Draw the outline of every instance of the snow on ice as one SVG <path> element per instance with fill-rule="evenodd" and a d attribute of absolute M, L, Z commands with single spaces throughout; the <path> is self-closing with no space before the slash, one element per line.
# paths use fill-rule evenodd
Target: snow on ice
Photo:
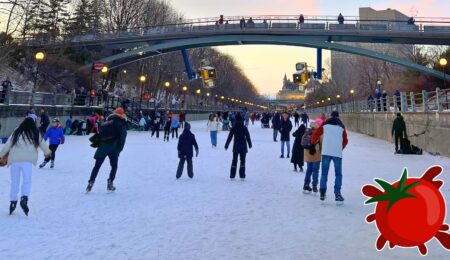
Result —
<path fill-rule="evenodd" d="M 64 145 L 58 150 L 55 169 L 33 169 L 33 185 L 29 203 L 31 212 L 26 218 L 19 208 L 12 216 L 8 216 L 9 168 L 0 168 L 0 259 L 422 259 L 416 249 L 400 249 L 376 251 L 374 245 L 379 233 L 374 225 L 365 224 L 365 216 L 373 211 L 373 206 L 365 206 L 360 189 L 365 183 L 373 183 L 374 176 L 393 182 L 399 178 L 404 166 L 408 166 L 410 176 L 419 176 L 431 165 L 439 164 L 444 166 L 444 172 L 439 178 L 447 182 L 441 190 L 450 202 L 450 160 L 446 157 L 393 155 L 394 147 L 390 143 L 355 133 L 349 133 L 349 145 L 344 153 L 343 194 L 346 199 L 344 207 L 336 207 L 331 193 L 324 205 L 317 196 L 302 194 L 304 173 L 295 173 L 289 159 L 280 159 L 280 143 L 272 142 L 272 129 L 261 129 L 259 124 L 250 127 L 253 143 L 247 159 L 247 178 L 244 182 L 228 180 L 232 153 L 223 149 L 227 133 L 220 132 L 218 149 L 211 147 L 205 122 L 195 122 L 192 127 L 200 147 L 200 156 L 194 159 L 194 179 L 189 181 L 185 171 L 181 180 L 174 180 L 177 163 L 176 139 L 165 144 L 161 139 L 151 139 L 149 132 L 129 132 L 127 143 L 119 161 L 119 169 L 115 183 L 118 191 L 109 195 L 106 191 L 106 181 L 110 167 L 106 160 L 91 194 L 85 194 L 85 189 L 94 161 L 92 157 L 94 153 L 86 137 L 70 136 Z M 449 254 L 433 239 L 428 245 L 430 259 L 445 259 Z M 334 173 L 331 166 L 329 190 L 333 187 Z"/>

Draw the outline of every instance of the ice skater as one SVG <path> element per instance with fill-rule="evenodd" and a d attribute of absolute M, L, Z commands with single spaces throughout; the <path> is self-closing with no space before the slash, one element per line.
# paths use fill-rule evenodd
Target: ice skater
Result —
<path fill-rule="evenodd" d="M 35 122 L 32 118 L 29 117 L 24 120 L 8 139 L 7 143 L 2 148 L 0 152 L 0 158 L 10 166 L 11 181 L 10 200 L 10 214 L 12 214 L 16 208 L 18 200 L 20 181 L 22 177 L 20 206 L 27 216 L 29 212 L 28 201 L 30 194 L 32 182 L 32 165 L 37 165 L 38 155 L 38 147 L 43 151 L 46 158 L 50 158 L 51 152 L 46 143 L 41 138 Z"/>
<path fill-rule="evenodd" d="M 330 118 L 325 121 L 323 125 L 318 128 L 314 133 L 311 140 L 311 144 L 317 144 L 319 141 L 321 136 L 323 135 L 322 151 L 322 170 L 320 180 L 320 200 L 325 200 L 327 188 L 328 171 L 330 167 L 331 161 L 333 161 L 335 169 L 335 185 L 334 187 L 335 199 L 337 203 L 343 203 L 344 199 L 341 193 L 342 179 L 342 163 L 343 151 L 348 144 L 347 133 L 345 127 L 339 118 L 339 114 L 337 111 L 333 111 Z"/>
<path fill-rule="evenodd" d="M 218 132 L 221 128 L 221 124 L 216 114 L 211 114 L 207 123 L 207 127 L 210 134 L 211 143 L 213 147 L 217 147 L 217 138 Z"/>
<path fill-rule="evenodd" d="M 51 161 L 50 168 L 54 168 L 55 157 L 56 155 L 56 151 L 60 145 L 64 144 L 65 140 L 64 131 L 60 123 L 59 119 L 55 118 L 52 121 L 52 125 L 46 132 L 44 136 L 44 141 L 47 141 L 49 138 L 49 144 L 50 142 L 49 148 L 51 151 L 51 156 L 50 158 L 46 158 L 43 163 L 38 167 L 41 168 L 45 167 L 48 162 Z"/>
<path fill-rule="evenodd" d="M 311 139 L 315 132 L 323 123 L 322 119 L 317 119 L 311 122 L 309 130 L 307 129 L 302 140 L 302 144 L 304 148 L 304 161 L 306 162 L 307 168 L 304 181 L 303 190 L 304 193 L 309 193 L 312 191 L 317 194 L 318 190 L 319 171 L 321 159 L 321 141 L 319 140 L 317 144 L 313 145 L 311 143 Z M 312 178 L 312 190 L 310 185 L 311 183 L 311 176 Z"/>
<path fill-rule="evenodd" d="M 124 147 L 126 141 L 127 131 L 126 116 L 123 108 L 117 108 L 112 115 L 107 118 L 106 122 L 101 125 L 100 130 L 100 144 L 94 156 L 96 161 L 86 188 L 86 192 L 90 192 L 94 184 L 99 171 L 106 157 L 108 157 L 110 161 L 111 169 L 108 181 L 107 182 L 107 191 L 115 191 L 116 189 L 113 184 L 117 172 L 119 156 Z"/>
<path fill-rule="evenodd" d="M 190 131 L 191 127 L 189 123 L 185 122 L 185 124 L 183 132 L 180 136 L 178 142 L 177 151 L 178 149 L 178 156 L 180 160 L 178 166 L 176 175 L 176 179 L 179 179 L 182 175 L 184 167 L 185 162 L 187 162 L 187 168 L 188 176 L 192 179 L 194 174 L 193 171 L 193 164 L 192 160 L 193 156 L 193 149 L 195 148 L 197 158 L 199 154 L 199 148 L 194 134 Z"/>
<path fill-rule="evenodd" d="M 297 130 L 293 133 L 293 137 L 295 137 L 294 144 L 293 142 L 292 154 L 291 163 L 295 164 L 294 165 L 294 170 L 296 173 L 298 169 L 301 172 L 303 172 L 304 160 L 304 150 L 302 146 L 302 139 L 305 133 L 306 129 L 305 125 L 301 124 Z"/>
<path fill-rule="evenodd" d="M 168 118 L 165 123 L 164 126 L 164 141 L 170 142 L 169 141 L 170 134 L 171 128 L 171 124 L 172 126 L 171 120 L 172 119 Z"/>
<path fill-rule="evenodd" d="M 234 138 L 233 149 L 233 156 L 231 168 L 230 173 L 230 179 L 232 180 L 236 177 L 237 165 L 238 157 L 240 157 L 240 165 L 239 174 L 242 181 L 246 178 L 245 169 L 246 154 L 248 153 L 247 144 L 250 149 L 252 148 L 252 144 L 249 132 L 246 126 L 244 125 L 242 116 L 238 113 L 236 116 L 236 121 L 229 134 L 225 146 L 225 150 L 227 150 L 232 139 Z"/>
<path fill-rule="evenodd" d="M 293 128 L 292 123 L 289 118 L 288 112 L 284 112 L 282 115 L 282 119 L 280 123 L 280 126 L 279 131 L 281 134 L 280 141 L 281 139 L 281 154 L 280 158 L 284 158 L 284 150 L 285 144 L 287 147 L 287 157 L 285 158 L 290 158 L 290 133 L 292 129 Z"/>
<path fill-rule="evenodd" d="M 180 128 L 179 120 L 174 117 L 175 118 L 172 118 L 171 126 L 171 130 L 172 138 L 173 139 L 175 138 L 175 134 L 177 139 L 178 139 L 179 135 L 178 137 L 178 132 L 179 126 Z"/>

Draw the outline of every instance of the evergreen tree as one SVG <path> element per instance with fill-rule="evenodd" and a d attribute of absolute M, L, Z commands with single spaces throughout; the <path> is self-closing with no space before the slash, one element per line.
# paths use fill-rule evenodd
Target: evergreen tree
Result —
<path fill-rule="evenodd" d="M 43 5 L 43 9 L 40 13 L 38 18 L 42 20 L 42 31 L 48 34 L 49 37 L 54 39 L 63 33 L 63 30 L 69 21 L 70 15 L 67 10 L 69 4 L 69 0 L 48 0 L 46 1 L 42 1 L 40 5 Z"/>
<path fill-rule="evenodd" d="M 91 15 L 90 4 L 88 0 L 80 0 L 80 1 L 76 7 L 72 18 L 70 19 L 66 29 L 68 34 L 75 35 L 80 35 L 84 34 L 89 31 L 88 30 L 90 25 L 89 24 Z"/>
<path fill-rule="evenodd" d="M 89 7 L 89 11 L 90 15 L 88 21 L 88 26 L 93 34 L 94 33 L 100 32 L 103 27 L 102 16 L 103 18 L 104 12 L 102 6 L 101 0 L 91 0 L 90 6 Z"/>

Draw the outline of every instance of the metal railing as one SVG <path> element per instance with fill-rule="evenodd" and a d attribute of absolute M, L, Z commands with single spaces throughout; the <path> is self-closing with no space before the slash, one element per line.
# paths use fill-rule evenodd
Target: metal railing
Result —
<path fill-rule="evenodd" d="M 26 38 L 24 44 L 30 45 L 43 44 L 52 44 L 64 42 L 82 42 L 84 43 L 128 37 L 157 36 L 163 34 L 179 34 L 206 31 L 245 30 L 286 30 L 295 31 L 308 30 L 331 31 L 359 31 L 414 32 L 421 33 L 425 32 L 440 33 L 446 33 L 450 34 L 450 18 L 432 17 L 416 17 L 414 24 L 408 24 L 408 20 L 362 20 L 355 16 L 346 16 L 343 24 L 339 24 L 337 16 L 328 16 L 304 15 L 304 22 L 299 22 L 299 16 L 289 15 L 260 15 L 262 16 L 233 16 L 224 17 L 223 23 L 219 23 L 218 17 L 193 19 L 173 24 L 164 24 L 152 26 L 127 28 L 122 30 L 109 30 L 103 31 L 95 30 L 86 32 L 82 35 L 62 35 L 55 38 L 45 34 L 40 34 Z M 240 22 L 242 17 L 245 19 L 245 24 Z M 252 17 L 251 22 L 248 21 Z"/>
<path fill-rule="evenodd" d="M 306 110 L 311 113 L 331 113 L 332 111 L 347 112 L 400 112 L 404 113 L 413 112 L 450 112 L 450 90 L 448 89 L 442 90 L 438 88 L 432 92 L 423 91 L 420 93 L 409 92 L 411 93 L 401 92 L 399 96 L 387 96 L 384 98 L 367 100 L 356 100 L 349 102 L 342 103 L 338 102 L 322 106 L 321 105 L 311 106 L 307 106 Z"/>

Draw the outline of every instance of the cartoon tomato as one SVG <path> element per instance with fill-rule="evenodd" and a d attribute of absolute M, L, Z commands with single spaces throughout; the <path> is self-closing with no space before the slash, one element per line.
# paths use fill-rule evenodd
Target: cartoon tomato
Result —
<path fill-rule="evenodd" d="M 393 184 L 388 183 L 380 179 L 374 179 L 384 190 L 384 192 L 380 191 L 377 187 L 370 185 L 365 185 L 362 189 L 362 193 L 369 198 L 364 204 L 377 203 L 375 213 L 368 215 L 366 219 L 368 223 L 375 221 L 379 231 L 381 233 L 376 242 L 376 248 L 381 251 L 388 240 L 391 248 L 396 246 L 405 247 L 418 247 L 420 254 L 427 255 L 427 248 L 425 244 L 434 237 L 441 243 L 444 248 L 450 251 L 450 234 L 443 232 L 449 230 L 449 226 L 444 223 L 446 215 L 446 205 L 442 194 L 438 189 L 443 185 L 443 181 L 433 179 L 440 174 L 444 169 L 440 166 L 433 166 L 428 169 L 421 178 L 408 178 L 406 167 L 404 170 L 401 179 Z"/>

